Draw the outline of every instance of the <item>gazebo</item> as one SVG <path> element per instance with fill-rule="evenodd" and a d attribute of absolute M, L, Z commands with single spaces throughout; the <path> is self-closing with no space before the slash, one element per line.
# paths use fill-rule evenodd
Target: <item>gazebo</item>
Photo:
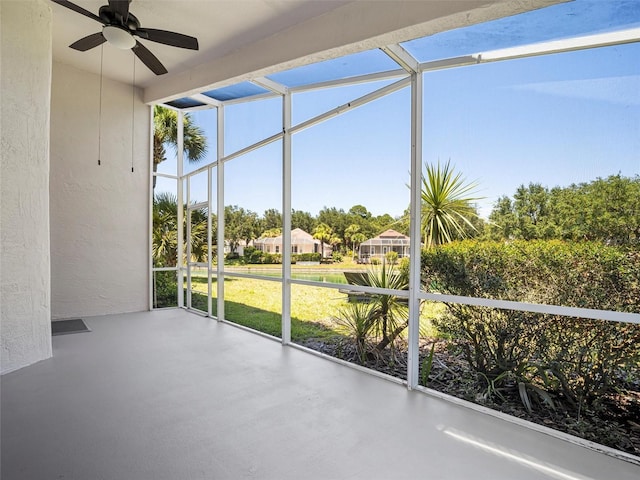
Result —
<path fill-rule="evenodd" d="M 392 229 L 389 229 L 375 237 L 365 241 L 359 245 L 358 260 L 359 263 L 369 263 L 373 257 L 381 259 L 389 252 L 393 251 L 397 253 L 399 258 L 405 257 L 409 257 L 410 238 Z"/>

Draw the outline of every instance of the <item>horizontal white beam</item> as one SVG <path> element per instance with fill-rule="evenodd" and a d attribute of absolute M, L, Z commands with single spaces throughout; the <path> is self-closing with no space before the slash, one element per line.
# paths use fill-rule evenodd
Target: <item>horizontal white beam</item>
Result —
<path fill-rule="evenodd" d="M 274 142 L 282 138 L 283 136 L 283 132 L 280 132 L 270 137 L 269 137 L 226 156 L 221 159 L 220 162 L 225 162 L 243 155 Z"/>
<path fill-rule="evenodd" d="M 408 86 L 411 81 L 410 77 L 406 77 L 401 80 L 370 93 L 361 97 L 357 98 L 352 101 L 337 107 L 322 114 L 296 125 L 291 128 L 291 133 L 296 133 L 328 119 L 339 115 L 347 111 L 361 106 Z"/>
<path fill-rule="evenodd" d="M 164 173 L 159 173 L 157 172 L 153 174 L 155 177 L 159 177 L 166 178 L 174 180 L 178 180 L 178 178 L 176 175 L 172 175 Z"/>
<path fill-rule="evenodd" d="M 594 319 L 626 323 L 640 324 L 640 314 L 573 307 L 541 304 L 533 304 L 521 302 L 504 300 L 462 296 L 423 292 L 421 291 L 418 295 L 420 299 L 442 302 L 455 303 L 476 306 L 481 306 L 511 310 L 527 311 L 537 313 Z"/>
<path fill-rule="evenodd" d="M 193 99 L 202 103 L 216 107 L 222 106 L 220 101 L 203 94 L 199 93 L 197 94 L 191 95 L 189 98 Z"/>
<path fill-rule="evenodd" d="M 226 277 L 231 277 L 244 278 L 258 280 L 262 280 L 276 282 L 282 282 L 284 278 L 280 277 L 276 277 L 262 276 L 253 274 L 249 274 L 236 272 L 232 272 L 224 271 L 223 274 Z"/>
<path fill-rule="evenodd" d="M 473 55 L 480 63 L 527 57 L 580 50 L 584 49 L 601 47 L 638 42 L 640 41 L 640 28 L 634 28 L 619 31 L 578 37 L 533 44 L 484 52 Z"/>
<path fill-rule="evenodd" d="M 376 73 L 367 74 L 331 80 L 293 87 L 288 88 L 291 93 L 298 93 L 311 91 L 342 86 L 349 86 L 376 81 L 393 80 L 391 79 L 406 77 L 408 73 L 403 69 L 392 70 Z"/>

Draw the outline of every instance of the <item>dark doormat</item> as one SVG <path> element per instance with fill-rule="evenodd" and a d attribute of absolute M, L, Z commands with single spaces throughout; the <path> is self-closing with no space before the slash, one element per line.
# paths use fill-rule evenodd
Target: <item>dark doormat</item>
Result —
<path fill-rule="evenodd" d="M 87 332 L 91 331 L 82 319 L 70 319 L 64 320 L 52 321 L 52 336 L 78 333 Z"/>

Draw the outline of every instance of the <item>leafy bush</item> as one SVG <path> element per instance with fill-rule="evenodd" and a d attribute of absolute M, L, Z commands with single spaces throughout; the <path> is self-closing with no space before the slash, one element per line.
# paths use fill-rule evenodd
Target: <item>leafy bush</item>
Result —
<path fill-rule="evenodd" d="M 277 264 L 282 263 L 282 256 L 279 254 L 273 254 L 259 250 L 254 247 L 245 247 L 243 256 L 245 264 Z"/>
<path fill-rule="evenodd" d="M 410 258 L 408 257 L 402 257 L 398 263 L 398 268 L 399 272 L 407 278 L 409 278 L 410 268 Z"/>
<path fill-rule="evenodd" d="M 394 265 L 397 263 L 398 259 L 399 256 L 397 252 L 393 251 L 388 251 L 385 255 L 386 262 L 392 265 Z"/>
<path fill-rule="evenodd" d="M 154 308 L 164 308 L 177 306 L 177 271 L 159 271 L 153 272 L 154 280 Z"/>
<path fill-rule="evenodd" d="M 296 261 L 315 261 L 319 262 L 321 259 L 321 254 L 319 253 L 299 253 L 301 254 L 296 254 L 292 255 L 292 259 Z"/>
<path fill-rule="evenodd" d="M 336 251 L 332 253 L 332 257 L 333 261 L 338 263 L 343 261 L 343 255 L 339 252 Z"/>
<path fill-rule="evenodd" d="M 637 364 L 640 360 L 640 325 L 447 303 L 448 315 L 433 322 L 440 331 L 451 336 L 471 367 L 491 384 L 498 378 L 518 388 L 526 405 L 530 404 L 529 392 L 548 404 L 547 391 L 579 410 L 584 407 L 598 407 L 607 395 L 624 388 L 627 381 L 639 381 Z M 423 282 L 433 291 L 457 295 L 586 308 L 633 312 L 640 312 L 640 252 L 594 243 L 571 243 L 559 241 L 518 241 L 510 243 L 465 241 L 422 251 Z"/>
<path fill-rule="evenodd" d="M 341 310 L 337 322 L 347 328 L 355 340 L 358 356 L 362 360 L 365 351 L 370 351 L 376 355 L 387 349 L 394 350 L 396 342 L 408 325 L 408 305 L 405 299 L 394 295 L 373 293 L 366 293 L 364 302 L 368 304 L 367 308 L 356 303 Z M 350 283 L 356 285 L 395 290 L 408 290 L 408 277 L 391 265 L 387 265 L 383 263 L 381 267 L 373 267 L 366 272 L 351 276 Z M 367 341 L 375 341 L 375 346 L 368 350 Z"/>
<path fill-rule="evenodd" d="M 372 302 L 366 302 L 360 301 L 358 302 L 349 303 L 338 310 L 338 315 L 335 319 L 338 324 L 345 328 L 355 341 L 356 354 L 360 364 L 364 365 L 370 350 L 369 343 L 374 340 L 376 320 L 375 312 L 376 304 Z"/>
<path fill-rule="evenodd" d="M 245 263 L 252 264 L 257 264 L 262 263 L 261 259 L 263 254 L 263 252 L 251 246 L 246 246 L 243 253 Z"/>

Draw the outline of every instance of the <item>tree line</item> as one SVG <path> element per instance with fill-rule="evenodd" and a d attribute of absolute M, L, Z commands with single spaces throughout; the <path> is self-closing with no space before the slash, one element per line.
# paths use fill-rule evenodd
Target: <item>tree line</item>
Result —
<path fill-rule="evenodd" d="M 538 183 L 531 183 L 527 186 L 521 185 L 512 197 L 504 196 L 498 200 L 490 215 L 486 230 L 490 239 L 508 239 L 539 240 L 550 239 L 602 241 L 608 244 L 624 245 L 637 244 L 640 238 L 640 176 L 626 177 L 618 174 L 588 182 L 562 187 L 547 188 Z"/>
<path fill-rule="evenodd" d="M 461 220 L 442 235 L 443 221 L 437 218 L 437 212 L 447 211 L 442 205 L 432 206 L 423 194 L 422 220 L 423 234 L 421 241 L 426 245 L 438 235 L 443 236 L 435 244 L 470 238 L 485 240 L 543 240 L 558 239 L 576 241 L 596 241 L 618 245 L 637 245 L 640 241 L 640 176 L 626 177 L 619 174 L 565 187 L 546 188 L 537 182 L 519 186 L 513 196 L 503 196 L 496 203 L 487 221 L 479 217 L 471 200 L 459 198 L 457 214 Z M 360 243 L 390 228 L 409 235 L 408 210 L 403 216 L 395 218 L 388 214 L 375 216 L 363 205 L 358 204 L 346 211 L 342 208 L 325 207 L 315 216 L 303 210 L 291 210 L 291 229 L 299 228 L 313 235 L 324 244 L 331 244 L 336 251 L 346 252 L 357 249 Z M 235 205 L 225 206 L 225 238 L 233 253 L 242 242 L 248 243 L 260 237 L 274 237 L 282 234 L 282 213 L 276 209 L 267 209 L 261 214 Z M 154 256 L 159 259 L 164 255 L 176 257 L 172 251 L 177 243 L 176 197 L 166 193 L 157 193 L 154 199 Z M 192 254 L 200 260 L 206 257 L 206 228 L 207 214 L 205 209 L 196 209 L 191 212 Z M 216 215 L 212 215 L 213 243 L 216 244 Z M 447 216 L 454 216 L 454 212 L 448 211 Z"/>
<path fill-rule="evenodd" d="M 480 217 L 475 202 L 482 198 L 473 196 L 477 183 L 468 183 L 448 161 L 442 166 L 439 161 L 436 165 L 426 165 L 421 188 L 421 243 L 427 248 L 467 238 L 487 240 L 540 240 L 559 239 L 576 241 L 589 240 L 619 245 L 638 244 L 640 237 L 640 176 L 626 177 L 619 174 L 565 187 L 549 188 L 538 183 L 520 186 L 513 195 L 499 197 L 487 221 Z M 325 244 L 331 244 L 335 251 L 355 250 L 360 243 L 390 228 L 409 236 L 409 209 L 396 219 L 388 214 L 374 216 L 364 205 L 358 204 L 346 211 L 342 208 L 325 207 L 315 216 L 303 210 L 291 210 L 291 227 L 303 229 Z M 276 209 L 267 209 L 261 214 L 236 205 L 225 206 L 225 239 L 232 251 L 236 251 L 241 242 L 248 243 L 260 237 L 274 237 L 282 234 L 282 213 Z M 177 243 L 177 202 L 175 196 L 164 193 L 154 194 L 154 229 L 153 233 L 154 257 L 160 264 L 176 254 L 171 251 Z M 166 159 L 165 145 L 177 147 L 177 116 L 175 111 L 156 105 L 154 112 L 154 172 L 159 163 Z M 185 159 L 196 164 L 203 159 L 207 150 L 206 136 L 188 113 L 183 116 Z M 192 253 L 199 260 L 206 256 L 206 209 L 191 212 Z M 216 216 L 212 215 L 213 242 L 216 243 Z"/>

